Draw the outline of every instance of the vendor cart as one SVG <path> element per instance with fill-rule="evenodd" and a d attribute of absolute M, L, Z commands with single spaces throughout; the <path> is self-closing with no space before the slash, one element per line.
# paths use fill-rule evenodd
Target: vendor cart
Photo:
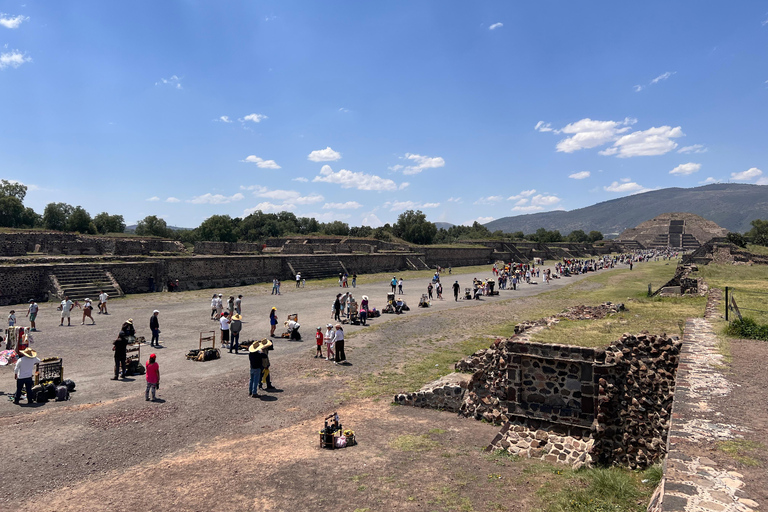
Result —
<path fill-rule="evenodd" d="M 62 358 L 53 357 L 44 359 L 39 363 L 36 364 L 36 370 L 34 376 L 34 385 L 38 385 L 42 382 L 52 381 L 54 385 L 60 385 L 63 381 L 63 362 Z"/>

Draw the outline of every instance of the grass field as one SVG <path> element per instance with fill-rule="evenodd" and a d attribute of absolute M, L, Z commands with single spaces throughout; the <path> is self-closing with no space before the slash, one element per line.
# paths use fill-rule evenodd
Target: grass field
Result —
<path fill-rule="evenodd" d="M 710 287 L 716 287 L 724 290 L 727 286 L 731 294 L 735 296 L 737 304 L 744 316 L 753 318 L 757 322 L 761 324 L 768 324 L 768 265 L 756 265 L 750 266 L 740 265 L 710 264 L 705 266 L 700 266 L 697 275 L 703 277 Z"/>

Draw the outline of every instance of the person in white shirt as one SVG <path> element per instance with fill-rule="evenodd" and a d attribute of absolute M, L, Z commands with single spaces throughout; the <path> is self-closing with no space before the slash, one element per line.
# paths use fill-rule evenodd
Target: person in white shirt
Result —
<path fill-rule="evenodd" d="M 230 320 L 227 312 L 223 312 L 220 317 L 221 335 L 221 346 L 229 345 L 230 338 L 229 336 Z"/>
<path fill-rule="evenodd" d="M 216 306 L 218 317 L 216 317 L 220 319 L 223 311 L 223 294 L 218 294 L 216 301 Z"/>
<path fill-rule="evenodd" d="M 341 324 L 336 324 L 334 333 L 332 341 L 335 346 L 335 364 L 339 364 L 346 361 L 345 353 L 344 348 L 344 332 L 342 328 Z"/>
<path fill-rule="evenodd" d="M 107 301 L 109 297 L 109 295 L 101 289 L 99 297 L 99 314 L 108 314 L 107 309 Z"/>
<path fill-rule="evenodd" d="M 211 301 L 211 320 L 218 320 L 217 311 L 218 296 L 217 294 L 213 294 Z"/>
<path fill-rule="evenodd" d="M 26 394 L 28 403 L 34 403 L 32 396 L 33 378 L 36 364 L 40 362 L 35 351 L 30 348 L 26 348 L 19 353 L 20 357 L 15 366 L 15 376 L 17 387 L 14 399 L 14 404 L 19 404 L 22 389 L 26 387 Z"/>
<path fill-rule="evenodd" d="M 65 296 L 61 303 L 61 319 L 60 326 L 63 326 L 63 322 L 66 317 L 69 327 L 71 324 L 70 312 L 74 306 L 74 303 L 70 300 L 68 296 Z"/>
<path fill-rule="evenodd" d="M 81 325 L 84 325 L 85 319 L 89 317 L 92 323 L 91 325 L 95 325 L 95 321 L 92 316 L 92 310 L 93 308 L 91 300 L 87 297 L 83 306 L 83 316 L 82 320 Z"/>
<path fill-rule="evenodd" d="M 326 360 L 330 361 L 334 357 L 333 346 L 333 326 L 329 323 L 326 327 L 326 331 L 324 334 L 324 342 L 327 348 L 327 355 Z"/>

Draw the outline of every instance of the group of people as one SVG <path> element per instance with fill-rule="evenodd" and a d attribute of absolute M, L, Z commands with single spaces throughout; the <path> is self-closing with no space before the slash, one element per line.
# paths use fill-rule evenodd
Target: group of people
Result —
<path fill-rule="evenodd" d="M 328 361 L 334 361 L 334 364 L 341 364 L 346 362 L 344 346 L 344 332 L 341 324 L 334 325 L 327 323 L 325 332 L 322 331 L 322 327 L 317 327 L 316 336 L 316 344 L 317 346 L 315 358 L 322 358 L 323 346 L 325 345 L 327 352 L 325 359 Z"/>
<path fill-rule="evenodd" d="M 339 274 L 339 278 L 338 282 L 340 287 L 345 288 L 349 288 L 349 275 L 345 272 Z M 353 272 L 351 279 L 351 284 L 354 289 L 356 286 L 357 274 Z"/>

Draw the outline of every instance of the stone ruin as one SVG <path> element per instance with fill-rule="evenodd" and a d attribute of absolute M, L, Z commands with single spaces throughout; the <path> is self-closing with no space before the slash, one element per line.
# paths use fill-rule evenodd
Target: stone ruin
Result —
<path fill-rule="evenodd" d="M 695 214 L 687 213 L 665 213 L 622 232 L 614 242 L 621 243 L 635 243 L 641 248 L 657 248 L 662 249 L 667 247 L 684 250 L 694 250 L 713 238 L 726 236 L 728 231 L 715 223 Z"/>
<path fill-rule="evenodd" d="M 497 339 L 490 348 L 476 352 L 456 364 L 456 373 L 429 384 L 417 392 L 395 395 L 394 403 L 452 411 L 466 417 L 501 425 L 501 430 L 488 446 L 487 450 L 504 450 L 520 456 L 567 464 L 575 468 L 597 464 L 621 464 L 633 469 L 641 468 L 660 462 L 666 453 L 666 440 L 674 391 L 674 382 L 681 344 L 676 338 L 644 332 L 636 335 L 626 334 L 609 347 L 599 349 L 529 342 L 528 337 L 532 330 L 542 329 L 558 320 L 557 316 L 537 322 L 516 325 L 516 335 L 506 340 Z M 595 308 L 581 306 L 562 313 L 567 318 L 610 314 L 621 306 L 608 303 Z"/>

